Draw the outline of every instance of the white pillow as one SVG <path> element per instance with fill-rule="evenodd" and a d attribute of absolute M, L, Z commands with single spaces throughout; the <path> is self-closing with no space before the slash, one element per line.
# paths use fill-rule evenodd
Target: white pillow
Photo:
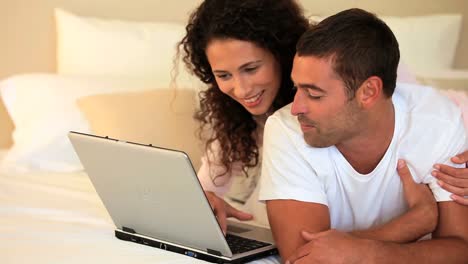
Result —
<path fill-rule="evenodd" d="M 399 43 L 401 58 L 416 75 L 420 75 L 426 72 L 452 68 L 459 38 L 461 28 L 462 16 L 459 14 L 440 14 L 436 15 L 414 16 L 405 17 L 379 16 L 391 28 Z M 312 16 L 308 18 L 315 22 L 319 22 L 325 18 L 318 16 Z"/>
<path fill-rule="evenodd" d="M 106 93 L 144 90 L 162 86 L 152 80 L 140 80 L 128 78 L 119 78 L 65 76 L 49 74 L 29 74 L 14 76 L 0 82 L 0 91 L 2 98 L 15 126 L 13 134 L 13 145 L 0 164 L 1 169 L 16 172 L 23 172 L 39 170 L 63 172 L 81 170 L 82 167 L 66 136 L 69 130 L 85 132 L 90 132 L 89 126 L 76 105 L 76 100 L 81 97 L 101 93 Z"/>
<path fill-rule="evenodd" d="M 173 60 L 176 53 L 176 45 L 183 37 L 185 33 L 184 25 L 175 23 L 153 22 L 139 22 L 82 17 L 60 9 L 55 9 L 57 50 L 57 71 L 61 74 L 96 75 L 133 76 L 157 79 L 168 87 L 171 80 L 171 72 L 173 68 Z M 189 85 L 200 86 L 198 80 L 187 72 L 179 59 L 179 67 L 178 84 L 185 87 Z"/>
<path fill-rule="evenodd" d="M 429 71 L 452 68 L 459 38 L 461 28 L 462 16 L 458 14 L 434 15 L 406 17 L 389 17 L 383 16 L 382 18 L 392 30 L 399 41 L 401 56 L 412 70 L 418 75 L 424 72 Z"/>

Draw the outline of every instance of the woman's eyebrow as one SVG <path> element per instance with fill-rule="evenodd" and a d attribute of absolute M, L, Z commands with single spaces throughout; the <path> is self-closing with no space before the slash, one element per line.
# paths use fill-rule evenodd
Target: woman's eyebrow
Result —
<path fill-rule="evenodd" d="M 242 69 L 253 65 L 254 64 L 256 64 L 262 62 L 262 60 L 254 60 L 256 61 L 252 61 L 245 63 L 238 67 L 238 69 Z M 223 70 L 212 70 L 213 73 L 226 73 L 229 71 Z"/>
<path fill-rule="evenodd" d="M 257 60 L 255 61 L 248 62 L 244 64 L 243 64 L 238 68 L 240 69 L 245 68 L 252 65 L 252 64 L 256 64 L 257 63 L 262 62 L 262 60 Z"/>
<path fill-rule="evenodd" d="M 227 71 L 223 70 L 212 70 L 213 73 L 227 73 Z"/>

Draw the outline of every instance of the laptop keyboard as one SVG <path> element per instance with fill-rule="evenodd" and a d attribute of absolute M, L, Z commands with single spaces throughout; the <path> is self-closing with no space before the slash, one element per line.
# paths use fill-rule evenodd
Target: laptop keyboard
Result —
<path fill-rule="evenodd" d="M 233 254 L 236 254 L 245 252 L 271 245 L 271 244 L 255 240 L 245 238 L 237 236 L 231 234 L 227 234 L 226 237 L 227 242 Z"/>

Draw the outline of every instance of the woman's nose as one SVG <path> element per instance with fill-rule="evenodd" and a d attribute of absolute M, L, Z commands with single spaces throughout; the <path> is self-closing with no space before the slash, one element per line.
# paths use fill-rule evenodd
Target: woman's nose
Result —
<path fill-rule="evenodd" d="M 243 78 L 235 78 L 234 81 L 234 95 L 238 98 L 242 98 L 240 99 L 251 97 L 249 96 L 253 96 L 253 89 L 249 82 Z"/>

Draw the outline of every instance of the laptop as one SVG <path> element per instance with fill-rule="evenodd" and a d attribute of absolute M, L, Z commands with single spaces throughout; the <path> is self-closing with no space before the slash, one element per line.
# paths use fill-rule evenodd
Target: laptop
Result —
<path fill-rule="evenodd" d="M 218 263 L 242 263 L 277 253 L 270 230 L 241 222 L 229 221 L 226 237 L 223 233 L 205 195 L 188 155 L 181 151 L 119 140 L 111 138 L 73 132 L 68 133 L 72 144 L 97 192 L 116 226 L 115 236 L 120 239 L 183 254 L 187 256 Z"/>

